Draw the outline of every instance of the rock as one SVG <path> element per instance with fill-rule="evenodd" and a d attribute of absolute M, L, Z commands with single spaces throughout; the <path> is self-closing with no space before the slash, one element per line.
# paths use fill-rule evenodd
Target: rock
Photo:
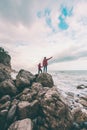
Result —
<path fill-rule="evenodd" d="M 25 88 L 23 92 L 24 95 L 25 93 L 25 95 L 29 93 L 30 91 L 30 89 L 29 88 Z"/>
<path fill-rule="evenodd" d="M 81 130 L 79 124 L 75 122 L 74 122 L 72 127 L 71 130 Z"/>
<path fill-rule="evenodd" d="M 1 102 L 2 104 L 6 102 L 11 100 L 10 96 L 8 95 L 3 96 L 0 100 L 0 104 Z"/>
<path fill-rule="evenodd" d="M 1 104 L 0 105 L 0 110 L 6 109 L 7 111 L 10 107 L 11 103 L 10 101 L 5 102 L 7 103 Z"/>
<path fill-rule="evenodd" d="M 44 87 L 40 84 L 42 83 L 40 83 L 36 82 L 38 83 L 33 83 L 32 87 L 31 88 L 31 94 L 33 101 L 34 99 L 41 100 L 43 99 L 41 98 L 43 98 L 45 94 L 49 89 L 48 87 Z"/>
<path fill-rule="evenodd" d="M 47 91 L 47 87 L 43 87 L 40 83 L 36 82 L 38 83 L 33 83 L 30 90 L 29 88 L 24 89 L 24 90 L 20 96 L 20 98 L 18 98 L 22 101 L 27 101 L 32 102 L 32 101 L 41 99 L 46 92 Z M 49 89 L 49 88 L 48 87 L 48 89 Z"/>
<path fill-rule="evenodd" d="M 83 84 L 79 85 L 78 84 L 77 89 L 84 89 L 85 87 L 85 85 Z"/>
<path fill-rule="evenodd" d="M 33 124 L 31 120 L 27 118 L 27 119 L 22 120 L 14 122 L 8 129 L 9 130 L 33 130 Z"/>
<path fill-rule="evenodd" d="M 43 91 L 43 85 L 42 87 L 41 83 L 37 82 L 38 83 L 33 83 L 31 88 L 32 92 L 35 91 L 36 91 L 37 94 L 39 91 Z"/>
<path fill-rule="evenodd" d="M 87 130 L 87 122 L 81 122 L 80 124 L 79 122 L 80 129 L 83 130 Z"/>
<path fill-rule="evenodd" d="M 25 87 L 29 87 L 30 85 L 33 81 L 35 77 L 33 74 L 25 70 L 20 70 L 17 76 L 16 77 L 16 85 L 17 87 L 20 91 L 24 89 Z"/>
<path fill-rule="evenodd" d="M 9 62 L 11 62 L 11 58 L 7 51 L 4 50 L 4 48 L 0 47 L 0 63 L 1 63 L 7 66 L 11 67 L 11 63 Z"/>
<path fill-rule="evenodd" d="M 87 101 L 82 99 L 80 99 L 79 102 L 81 104 L 85 107 L 87 107 Z"/>
<path fill-rule="evenodd" d="M 14 96 L 16 94 L 17 90 L 15 86 L 13 81 L 11 79 L 7 79 L 9 80 L 6 80 L 2 82 L 1 81 L 0 88 L 0 96 L 7 95 Z"/>
<path fill-rule="evenodd" d="M 43 126 L 41 126 L 37 129 L 40 130 L 49 130 Z"/>
<path fill-rule="evenodd" d="M 87 130 L 87 122 L 84 122 L 83 124 L 83 128 L 84 126 Z"/>
<path fill-rule="evenodd" d="M 13 100 L 11 103 L 12 107 L 14 105 L 18 105 L 19 101 L 20 100 L 14 99 Z"/>
<path fill-rule="evenodd" d="M 19 101 L 18 108 L 18 115 L 19 119 L 23 119 L 28 117 L 28 109 L 30 104 L 28 103 L 30 102 L 25 101 L 21 101 L 20 103 Z"/>
<path fill-rule="evenodd" d="M 22 101 L 26 101 L 31 102 L 32 101 L 31 90 L 29 88 L 25 88 L 21 95 L 19 99 Z"/>
<path fill-rule="evenodd" d="M 37 82 L 41 83 L 43 87 L 50 87 L 50 88 L 54 86 L 53 80 L 51 75 L 47 73 L 43 73 L 39 74 L 36 80 Z"/>
<path fill-rule="evenodd" d="M 57 90 L 54 86 L 53 88 L 49 89 L 44 96 L 44 97 L 41 101 L 41 106 L 43 113 L 44 116 L 42 117 L 45 117 L 45 121 L 43 125 L 44 126 L 48 127 L 48 129 L 55 130 L 70 130 L 70 128 L 72 124 L 72 119 L 71 114 L 67 105 L 65 101 L 62 97 L 62 96 Z"/>
<path fill-rule="evenodd" d="M 0 69 L 0 82 L 1 82 L 7 79 L 11 79 L 11 75 L 4 69 Z"/>
<path fill-rule="evenodd" d="M 83 95 L 79 98 L 86 101 L 87 101 L 87 93 L 86 95 Z"/>
<path fill-rule="evenodd" d="M 78 123 L 85 122 L 87 122 L 87 113 L 81 110 L 81 108 L 77 108 L 79 109 L 74 110 L 72 114 L 73 116 L 73 120 Z"/>
<path fill-rule="evenodd" d="M 27 117 L 32 118 L 33 118 L 37 117 L 39 110 L 39 104 L 37 100 L 34 100 L 34 101 L 30 103 L 26 101 L 23 101 L 19 102 L 18 107 L 18 109 L 19 119 L 29 118 Z"/>
<path fill-rule="evenodd" d="M 6 109 L 0 111 L 0 130 L 4 130 L 6 121 L 6 117 L 7 117 L 8 110 L 4 110 Z"/>
<path fill-rule="evenodd" d="M 10 125 L 13 121 L 16 113 L 17 105 L 13 105 L 8 112 L 7 117 L 7 124 Z"/>

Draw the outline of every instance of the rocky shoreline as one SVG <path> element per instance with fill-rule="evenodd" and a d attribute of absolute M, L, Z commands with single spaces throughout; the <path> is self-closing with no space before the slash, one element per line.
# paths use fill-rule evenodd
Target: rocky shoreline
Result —
<path fill-rule="evenodd" d="M 87 95 L 83 96 L 79 98 L 81 100 L 76 99 L 76 103 L 80 102 L 84 107 L 84 111 L 82 111 L 81 107 L 73 107 L 76 109 L 73 109 L 72 104 L 77 106 L 74 101 L 69 101 L 68 99 L 64 97 L 55 85 L 53 79 L 51 75 L 47 73 L 38 74 L 34 75 L 31 72 L 21 69 L 18 73 L 15 80 L 13 79 L 12 79 L 10 71 L 8 71 L 7 67 L 11 68 L 11 64 L 10 66 L 5 66 L 5 65 L 1 63 L 4 68 L 2 66 L 0 69 L 0 130 L 87 130 Z M 73 96 L 73 95 L 69 93 L 68 96 Z"/>

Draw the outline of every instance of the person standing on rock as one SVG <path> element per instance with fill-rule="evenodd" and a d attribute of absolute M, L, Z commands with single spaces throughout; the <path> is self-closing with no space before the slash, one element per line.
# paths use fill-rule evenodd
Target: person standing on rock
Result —
<path fill-rule="evenodd" d="M 38 65 L 38 73 L 39 75 L 41 71 L 42 74 L 42 69 L 41 69 L 43 66 L 42 67 L 40 62 Z"/>
<path fill-rule="evenodd" d="M 44 57 L 43 62 L 43 72 L 44 72 L 48 73 L 47 72 L 48 60 L 49 60 L 53 57 L 48 58 Z"/>

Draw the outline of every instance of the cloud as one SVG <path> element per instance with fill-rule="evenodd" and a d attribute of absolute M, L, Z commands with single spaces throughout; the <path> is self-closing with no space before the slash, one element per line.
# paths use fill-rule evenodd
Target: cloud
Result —
<path fill-rule="evenodd" d="M 50 64 L 57 63 L 65 62 L 69 62 L 73 61 L 78 60 L 81 58 L 87 58 L 87 50 L 81 50 L 79 47 L 76 51 L 75 47 L 70 48 L 72 47 L 68 48 L 70 49 L 63 50 L 65 51 L 53 57 L 55 58 L 49 62 Z M 80 50 L 79 51 L 79 49 L 80 49 Z"/>

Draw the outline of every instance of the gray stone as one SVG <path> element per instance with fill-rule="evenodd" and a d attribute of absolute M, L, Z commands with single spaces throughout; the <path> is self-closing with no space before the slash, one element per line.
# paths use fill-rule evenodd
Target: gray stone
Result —
<path fill-rule="evenodd" d="M 79 85 L 78 84 L 77 89 L 84 89 L 85 87 L 85 85 L 83 84 Z"/>
<path fill-rule="evenodd" d="M 6 80 L 2 82 L 1 81 L 0 88 L 0 94 L 1 96 L 5 95 L 9 95 L 12 96 L 16 94 L 17 90 L 14 84 L 14 83 L 11 79 L 7 79 L 9 80 Z"/>
<path fill-rule="evenodd" d="M 22 120 L 14 122 L 8 129 L 9 130 L 33 130 L 33 124 L 31 120 L 27 118 L 27 119 Z"/>
<path fill-rule="evenodd" d="M 0 130 L 4 130 L 6 121 L 8 110 L 4 109 L 5 110 L 1 110 L 0 113 Z"/>
<path fill-rule="evenodd" d="M 0 82 L 1 82 L 7 79 L 11 79 L 11 77 L 9 73 L 4 69 L 0 69 Z"/>
<path fill-rule="evenodd" d="M 25 70 L 20 70 L 17 76 L 16 77 L 16 85 L 17 87 L 20 91 L 26 87 L 29 87 L 33 80 L 34 80 L 35 76 L 31 73 Z"/>
<path fill-rule="evenodd" d="M 12 122 L 14 119 L 16 112 L 17 106 L 15 105 L 13 105 L 8 112 L 7 119 L 7 124 L 13 123 Z"/>
<path fill-rule="evenodd" d="M 62 96 L 57 90 L 54 86 L 53 88 L 50 88 L 46 93 L 41 101 L 41 105 L 44 117 L 45 117 L 45 122 L 43 125 L 45 126 L 45 124 L 48 125 L 45 127 L 48 127 L 48 129 L 55 130 L 70 130 L 70 128 L 72 124 L 72 117 L 68 107 L 66 103 L 66 102 Z M 47 124 L 45 123 L 47 122 Z"/>
<path fill-rule="evenodd" d="M 38 114 L 39 108 L 39 104 L 37 100 L 34 100 L 34 101 L 30 103 L 26 101 L 23 101 L 19 102 L 18 107 L 18 111 L 19 117 L 18 115 L 19 119 L 29 118 L 27 117 L 31 118 L 35 118 Z"/>
<path fill-rule="evenodd" d="M 1 104 L 0 105 L 0 110 L 6 109 L 7 111 L 10 107 L 11 103 L 10 101 L 5 102 L 7 103 Z"/>
<path fill-rule="evenodd" d="M 0 104 L 1 102 L 2 104 L 6 102 L 11 100 L 10 96 L 8 95 L 3 96 L 0 100 Z"/>
<path fill-rule="evenodd" d="M 79 109 L 75 109 L 72 114 L 73 116 L 73 120 L 78 123 L 85 122 L 87 122 L 87 112 L 81 110 L 81 108 L 77 108 Z"/>
<path fill-rule="evenodd" d="M 43 87 L 50 87 L 50 88 L 54 86 L 54 83 L 51 75 L 47 73 L 43 73 L 39 74 L 36 80 L 37 82 L 41 83 Z"/>

